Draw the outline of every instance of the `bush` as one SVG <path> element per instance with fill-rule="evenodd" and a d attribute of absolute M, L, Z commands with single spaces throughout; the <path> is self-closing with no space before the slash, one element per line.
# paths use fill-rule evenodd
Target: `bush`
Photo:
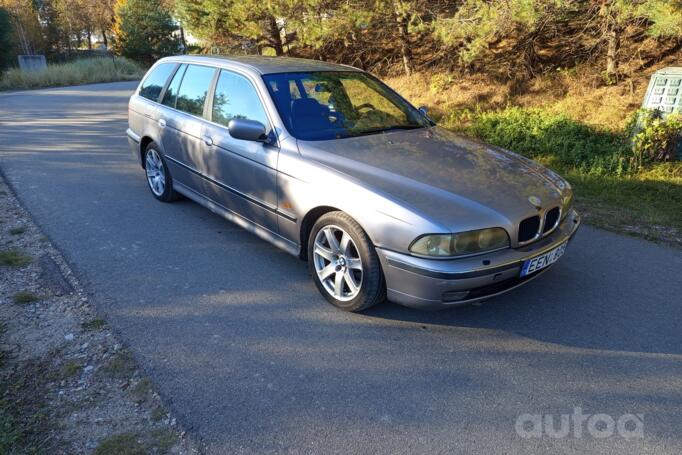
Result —
<path fill-rule="evenodd" d="M 455 112 L 446 119 L 446 124 L 454 129 L 479 138 L 489 143 L 509 149 L 533 159 L 540 159 L 559 167 L 578 169 L 589 174 L 606 175 L 618 175 L 628 172 L 632 154 L 625 134 L 598 129 L 572 119 L 564 114 L 558 114 L 537 108 L 510 107 L 499 111 L 481 112 L 463 111 Z"/>
<path fill-rule="evenodd" d="M 143 69 L 135 63 L 124 58 L 93 58 L 63 64 L 49 65 L 44 71 L 24 72 L 18 69 L 9 69 L 0 80 L 0 90 L 11 90 L 73 85 L 126 80 L 138 80 L 144 73 Z"/>
<path fill-rule="evenodd" d="M 432 76 L 430 80 L 429 88 L 431 93 L 436 94 L 444 91 L 448 89 L 454 82 L 454 78 L 450 74 L 437 73 Z"/>
<path fill-rule="evenodd" d="M 649 110 L 638 113 L 631 125 L 630 130 L 632 139 L 633 159 L 635 166 L 640 167 L 649 163 L 671 161 L 675 159 L 682 140 L 682 116 L 678 114 L 669 115 L 664 120 L 659 110 Z"/>

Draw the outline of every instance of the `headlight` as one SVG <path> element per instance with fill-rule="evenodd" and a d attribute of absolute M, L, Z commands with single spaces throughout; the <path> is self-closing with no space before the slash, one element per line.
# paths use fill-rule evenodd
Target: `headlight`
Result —
<path fill-rule="evenodd" d="M 486 229 L 478 230 L 454 234 L 431 234 L 420 237 L 412 243 L 409 249 L 413 253 L 425 256 L 448 257 L 475 254 L 507 247 L 510 245 L 509 238 L 505 230 L 501 228 L 490 228 Z"/>

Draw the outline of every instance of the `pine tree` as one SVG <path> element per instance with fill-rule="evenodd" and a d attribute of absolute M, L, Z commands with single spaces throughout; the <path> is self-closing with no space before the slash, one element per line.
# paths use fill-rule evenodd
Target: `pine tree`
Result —
<path fill-rule="evenodd" d="M 115 42 L 115 50 L 122 55 L 149 65 L 161 57 L 175 54 L 179 52 L 179 39 L 175 34 L 177 27 L 169 11 L 161 0 L 117 0 L 115 7 L 115 22 L 114 26 Z"/>

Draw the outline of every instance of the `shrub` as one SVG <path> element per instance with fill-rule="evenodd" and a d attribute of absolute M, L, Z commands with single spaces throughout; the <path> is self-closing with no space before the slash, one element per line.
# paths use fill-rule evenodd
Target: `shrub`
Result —
<path fill-rule="evenodd" d="M 489 143 L 506 148 L 533 159 L 541 159 L 560 167 L 574 168 L 590 174 L 607 175 L 619 175 L 628 171 L 632 154 L 625 134 L 598 129 L 575 120 L 564 114 L 559 114 L 536 108 L 509 107 L 501 110 L 486 112 L 461 111 L 451 114 L 445 123 L 454 129 L 479 138 Z"/>
<path fill-rule="evenodd" d="M 433 75 L 430 79 L 429 89 L 431 93 L 436 94 L 444 91 L 448 89 L 454 82 L 454 78 L 448 74 L 438 73 Z"/>
<path fill-rule="evenodd" d="M 635 166 L 639 168 L 648 163 L 671 161 L 675 159 L 682 140 L 682 116 L 678 114 L 669 115 L 665 120 L 658 109 L 638 112 L 630 127 L 630 133 L 632 138 L 633 160 Z"/>

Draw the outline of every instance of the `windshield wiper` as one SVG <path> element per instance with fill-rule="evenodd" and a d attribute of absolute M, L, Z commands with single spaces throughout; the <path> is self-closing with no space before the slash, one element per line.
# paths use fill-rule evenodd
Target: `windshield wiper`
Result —
<path fill-rule="evenodd" d="M 384 128 L 380 128 L 365 130 L 358 132 L 359 133 L 352 136 L 358 136 L 376 134 L 383 133 L 388 131 L 397 130 L 409 130 L 423 128 L 425 127 L 421 125 L 398 125 Z"/>

